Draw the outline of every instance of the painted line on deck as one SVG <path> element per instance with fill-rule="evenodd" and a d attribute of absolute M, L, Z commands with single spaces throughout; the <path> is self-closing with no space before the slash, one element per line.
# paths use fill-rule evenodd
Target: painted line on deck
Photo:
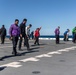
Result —
<path fill-rule="evenodd" d="M 34 57 L 38 58 L 47 57 L 52 57 L 52 55 L 44 54 L 40 55 Z"/>
<path fill-rule="evenodd" d="M 40 60 L 33 57 L 29 58 L 26 59 L 20 60 L 22 62 L 34 61 L 35 61 L 35 62 Z"/>
<path fill-rule="evenodd" d="M 12 63 L 5 64 L 0 66 L 1 67 L 10 67 L 17 68 L 23 66 L 19 64 L 21 63 L 19 62 L 10 62 Z"/>
<path fill-rule="evenodd" d="M 17 62 L 13 62 L 6 64 L 0 66 L 1 67 L 7 67 L 18 68 L 22 66 L 21 63 L 21 62 L 25 62 L 23 63 L 28 62 L 36 62 L 40 61 L 40 58 L 44 58 L 45 57 L 50 58 L 48 57 L 53 57 L 53 55 L 57 54 L 58 54 L 58 55 L 63 53 L 61 52 L 68 52 L 74 50 L 76 50 L 76 46 L 71 47 L 67 48 L 66 48 L 55 51 L 50 52 L 45 54 L 37 55 L 37 56 L 24 59 L 20 60 Z"/>

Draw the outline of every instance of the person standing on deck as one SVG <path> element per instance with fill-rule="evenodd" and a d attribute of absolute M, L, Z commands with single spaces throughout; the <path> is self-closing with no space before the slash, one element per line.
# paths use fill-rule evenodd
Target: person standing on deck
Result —
<path fill-rule="evenodd" d="M 2 25 L 2 28 L 0 30 L 1 40 L 1 44 L 4 44 L 6 35 L 6 29 L 4 25 Z"/>
<path fill-rule="evenodd" d="M 74 39 L 74 35 L 76 27 L 75 26 L 72 30 L 72 43 Z"/>
<path fill-rule="evenodd" d="M 27 19 L 23 19 L 23 21 L 20 25 L 20 37 L 19 46 L 18 47 L 20 51 L 21 49 L 21 48 L 23 37 L 24 39 L 24 46 L 28 47 L 27 48 L 28 51 L 29 49 L 29 45 L 28 38 L 26 34 L 26 28 L 25 30 L 26 27 Z"/>
<path fill-rule="evenodd" d="M 68 35 L 70 31 L 68 28 L 64 33 L 64 41 L 70 41 L 68 39 Z"/>
<path fill-rule="evenodd" d="M 72 32 L 73 34 L 73 43 L 76 43 L 76 27 L 75 27 Z"/>
<path fill-rule="evenodd" d="M 59 40 L 60 30 L 59 31 L 60 27 L 58 26 L 59 27 L 55 29 L 55 34 L 56 40 L 56 44 L 59 44 Z"/>
<path fill-rule="evenodd" d="M 10 37 L 12 41 L 13 45 L 13 49 L 12 54 L 14 54 L 16 57 L 18 54 L 16 49 L 18 41 L 18 40 L 20 33 L 20 29 L 18 25 L 19 21 L 20 20 L 16 19 L 14 24 L 12 24 L 9 30 Z"/>
<path fill-rule="evenodd" d="M 30 38 L 30 29 L 32 26 L 30 23 L 29 26 L 25 27 L 26 29 L 26 34 L 29 40 Z"/>
<path fill-rule="evenodd" d="M 39 28 L 37 28 L 34 33 L 35 40 L 34 44 L 36 44 L 36 42 L 39 46 L 40 45 L 39 42 L 40 33 L 41 27 Z"/>

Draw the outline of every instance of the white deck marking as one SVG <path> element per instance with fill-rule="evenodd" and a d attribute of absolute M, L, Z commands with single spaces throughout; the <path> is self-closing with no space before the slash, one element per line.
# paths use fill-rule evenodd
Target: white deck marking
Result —
<path fill-rule="evenodd" d="M 56 51 L 63 52 L 63 51 L 67 52 L 71 50 L 75 50 L 76 47 L 74 46 L 72 47 L 59 50 Z"/>
<path fill-rule="evenodd" d="M 48 54 L 61 54 L 61 52 L 55 51 L 47 53 Z"/>
<path fill-rule="evenodd" d="M 47 57 L 52 57 L 52 55 L 44 54 L 40 55 L 34 57 L 38 58 Z"/>
<path fill-rule="evenodd" d="M 76 47 L 73 47 L 69 48 L 65 48 L 71 50 L 75 50 Z"/>
<path fill-rule="evenodd" d="M 34 61 L 39 61 L 39 59 L 32 57 L 30 58 L 25 59 L 21 60 L 18 60 L 23 62 Z"/>
<path fill-rule="evenodd" d="M 69 52 L 69 50 L 67 49 L 62 49 L 57 51 L 61 52 Z"/>
<path fill-rule="evenodd" d="M 71 48 L 73 47 L 69 48 L 64 48 L 68 50 L 74 49 L 76 48 Z"/>
<path fill-rule="evenodd" d="M 1 66 L 1 67 L 5 66 L 6 67 L 12 67 L 17 68 L 23 66 L 19 64 L 21 63 L 19 62 L 13 62 L 6 64 Z"/>
<path fill-rule="evenodd" d="M 47 57 L 53 57 L 53 54 L 62 54 L 62 52 L 67 52 L 72 51 L 70 50 L 76 50 L 75 47 L 76 49 L 76 46 L 72 46 L 74 47 L 70 47 L 68 48 L 62 49 L 55 51 L 54 51 L 44 54 L 33 57 L 28 58 L 21 60 L 20 60 L 17 62 L 13 62 L 6 64 L 0 66 L 0 67 L 4 67 L 4 66 L 8 67 L 12 67 L 17 68 L 22 66 L 20 61 L 24 62 L 33 61 L 35 62 L 41 60 L 38 58 Z"/>

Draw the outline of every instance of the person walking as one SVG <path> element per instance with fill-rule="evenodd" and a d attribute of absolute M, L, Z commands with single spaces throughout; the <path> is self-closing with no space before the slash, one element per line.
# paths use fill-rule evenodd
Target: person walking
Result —
<path fill-rule="evenodd" d="M 35 40 L 34 44 L 36 44 L 40 45 L 39 42 L 40 31 L 39 33 L 40 29 L 41 31 L 41 27 L 39 28 L 37 28 L 34 33 Z"/>
<path fill-rule="evenodd" d="M 30 23 L 29 26 L 25 27 L 26 29 L 26 34 L 29 40 L 30 38 L 30 29 L 32 26 Z"/>
<path fill-rule="evenodd" d="M 18 47 L 20 51 L 21 49 L 21 47 L 23 39 L 24 37 L 24 46 L 26 46 L 28 51 L 29 49 L 29 45 L 28 38 L 26 34 L 26 28 L 25 30 L 26 26 L 27 19 L 23 19 L 23 21 L 20 25 L 20 37 L 19 46 Z"/>
<path fill-rule="evenodd" d="M 18 54 L 16 49 L 18 41 L 18 40 L 20 33 L 20 29 L 18 25 L 19 21 L 20 20 L 16 19 L 14 24 L 12 24 L 9 30 L 10 37 L 11 37 L 13 45 L 13 49 L 12 54 L 14 54 L 16 57 Z"/>
<path fill-rule="evenodd" d="M 59 39 L 60 29 L 59 31 L 60 27 L 58 26 L 59 27 L 55 29 L 55 34 L 56 40 L 56 44 L 59 44 Z"/>
<path fill-rule="evenodd" d="M 6 35 L 6 29 L 4 25 L 2 25 L 2 28 L 0 30 L 1 40 L 1 44 L 4 44 Z"/>

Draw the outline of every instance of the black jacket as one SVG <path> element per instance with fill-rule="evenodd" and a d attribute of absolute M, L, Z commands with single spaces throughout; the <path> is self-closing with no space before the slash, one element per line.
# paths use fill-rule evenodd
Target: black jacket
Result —
<path fill-rule="evenodd" d="M 22 23 L 20 25 L 20 34 L 25 35 L 26 34 L 26 30 L 25 29 L 26 25 Z"/>
<path fill-rule="evenodd" d="M 6 36 L 6 28 L 1 28 L 0 31 L 0 35 L 2 36 Z"/>

